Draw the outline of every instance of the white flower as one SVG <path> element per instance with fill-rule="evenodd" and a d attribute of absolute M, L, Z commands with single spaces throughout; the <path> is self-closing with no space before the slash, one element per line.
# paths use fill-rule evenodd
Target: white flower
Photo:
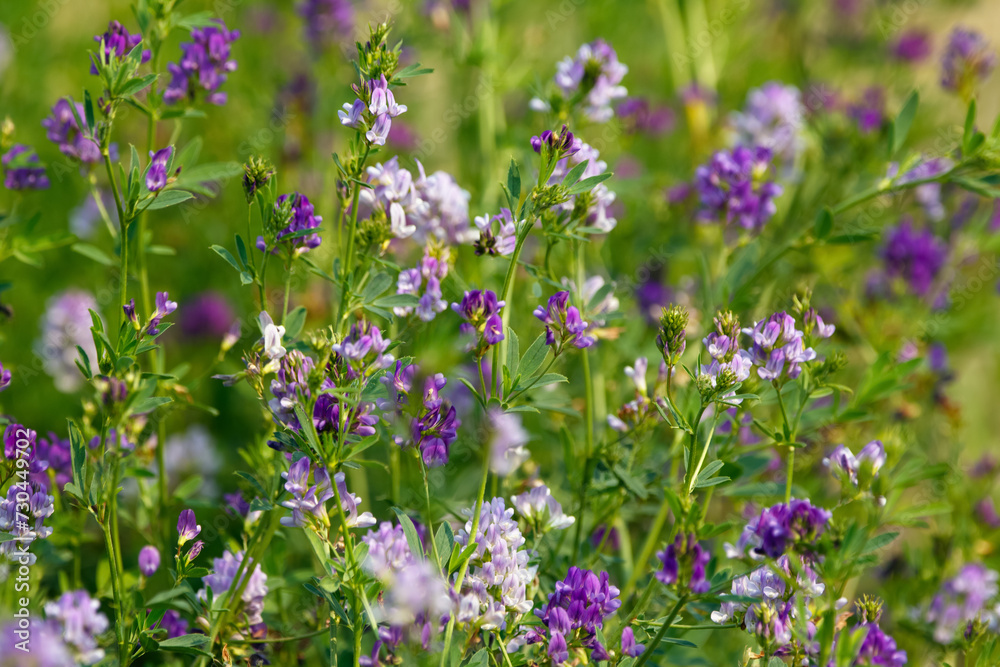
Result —
<path fill-rule="evenodd" d="M 272 361 L 280 360 L 286 353 L 286 349 L 282 345 L 282 339 L 285 333 L 285 326 L 275 325 L 271 317 L 266 311 L 262 311 L 259 316 L 259 321 L 261 329 L 263 333 L 264 349 L 265 355 Z"/>

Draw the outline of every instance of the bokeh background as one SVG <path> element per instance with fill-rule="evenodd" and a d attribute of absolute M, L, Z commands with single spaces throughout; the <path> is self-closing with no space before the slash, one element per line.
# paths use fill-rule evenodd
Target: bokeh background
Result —
<path fill-rule="evenodd" d="M 580 132 L 615 172 L 617 228 L 593 252 L 605 265 L 591 268 L 615 283 L 625 317 L 616 323 L 619 338 L 601 358 L 599 410 L 603 415 L 626 394 L 621 368 L 640 354 L 656 357 L 654 328 L 645 315 L 672 299 L 688 302 L 704 322 L 713 308 L 698 291 L 703 262 L 699 244 L 713 240 L 687 213 L 668 204 L 667 190 L 690 180 L 695 167 L 723 142 L 727 115 L 743 106 L 748 89 L 774 79 L 796 85 L 818 108 L 831 90 L 847 105 L 875 87 L 884 97 L 883 116 L 891 119 L 914 87 L 922 103 L 910 141 L 927 150 L 960 135 L 966 105 L 940 90 L 940 57 L 949 31 L 956 25 L 972 26 L 1000 45 L 1000 5 L 994 2 L 927 0 L 713 0 L 687 4 L 685 30 L 677 22 L 677 2 L 660 1 L 509 0 L 452 2 L 353 2 L 354 27 L 311 41 L 296 1 L 184 0 L 181 9 L 210 11 L 243 33 L 232 49 L 239 66 L 224 86 L 230 102 L 184 124 L 178 144 L 203 137 L 202 161 L 243 162 L 252 155 L 266 156 L 277 166 L 280 191 L 303 191 L 316 205 L 328 234 L 336 217 L 332 152 L 343 150 L 350 136 L 335 115 L 351 95 L 353 39 L 363 39 L 368 21 L 392 20 L 406 60 L 434 68 L 396 95 L 407 106 L 380 161 L 397 152 L 408 167 L 418 157 L 429 171 L 446 170 L 471 194 L 471 215 L 495 212 L 508 161 L 530 164 L 529 138 L 546 127 L 527 102 L 550 80 L 557 61 L 598 36 L 610 42 L 630 71 L 622 83 L 652 111 L 642 128 L 626 118 Z M 938 460 L 966 465 L 986 451 L 996 451 L 1000 412 L 995 407 L 1000 378 L 997 243 L 987 237 L 961 240 L 948 263 L 950 294 L 963 294 L 961 307 L 938 312 L 914 298 L 872 299 L 863 277 L 879 264 L 880 230 L 914 207 L 906 197 L 856 214 L 874 231 L 866 242 L 788 254 L 732 301 L 734 308 L 759 316 L 787 306 L 795 289 L 816 286 L 813 304 L 831 314 L 852 363 L 842 384 L 856 387 L 882 353 L 894 358 L 910 344 L 924 354 L 935 344 L 947 353 L 948 378 L 926 371 L 880 404 L 879 430 Z M 47 139 L 40 123 L 59 98 L 99 92 L 86 53 L 113 18 L 135 29 L 129 2 L 106 0 L 3 0 L 0 4 L 0 115 L 15 122 L 17 140 L 35 146 L 49 167 L 52 188 L 27 195 L 21 206 L 41 211 L 36 233 L 71 232 L 110 253 L 114 248 L 100 222 L 86 208 L 87 185 Z M 167 336 L 167 368 L 189 365 L 189 379 L 212 369 L 227 320 L 253 321 L 255 295 L 209 247 L 233 245 L 233 234 L 245 228 L 245 202 L 238 178 L 219 183 L 215 199 L 200 198 L 149 216 L 155 242 L 177 253 L 149 256 L 152 285 L 180 303 L 179 321 Z M 43 369 L 38 349 L 39 323 L 51 295 L 76 286 L 96 294 L 106 321 L 115 318 L 116 290 L 109 287 L 108 268 L 64 246 L 36 258 L 15 256 L 1 244 L 0 282 L 12 284 L 0 297 L 7 312 L 0 323 L 0 360 L 15 371 L 14 384 L 3 396 L 3 411 L 38 430 L 64 432 L 66 418 L 79 414 L 79 395 L 59 392 Z M 187 440 L 176 455 L 178 468 L 204 477 L 190 492 L 206 507 L 234 484 L 239 447 L 259 438 L 267 423 L 248 390 L 204 379 L 194 384 L 195 400 L 216 407 L 218 417 L 194 409 L 171 416 L 169 431 Z M 812 194 L 827 204 L 862 184 L 843 169 L 864 170 L 865 164 L 837 164 L 838 155 L 880 163 L 879 139 L 846 131 L 839 151 L 825 152 L 813 135 L 803 185 L 833 180 L 833 192 Z M 430 367 L 448 368 L 462 361 L 461 352 L 438 332 L 452 322 L 440 318 L 416 331 L 413 348 Z M 539 463 L 559 459 L 558 423 L 529 417 L 530 447 Z M 305 278 L 295 284 L 295 302 L 307 306 L 312 322 L 327 318 L 332 298 L 322 280 Z M 916 31 L 926 35 L 931 51 L 914 63 L 893 56 L 900 37 Z M 994 119 L 1000 111 L 1000 88 L 996 74 L 978 91 L 979 118 Z M 219 327 L 184 321 L 206 297 L 226 303 Z M 145 120 L 134 112 L 118 126 L 118 145 L 144 145 Z M 472 483 L 461 464 L 447 471 L 441 494 L 470 497 Z M 515 297 L 522 325 L 542 292 L 537 283 L 525 281 Z M 359 494 L 387 507 L 378 476 Z M 310 257 L 329 270 L 335 248 L 327 243 Z M 963 194 L 945 192 L 949 222 L 963 202 Z M 163 52 L 170 61 L 186 36 L 176 30 Z M 475 430 L 460 439 L 458 461 L 475 446 Z M 976 216 L 989 218 L 991 204 L 975 201 Z M 239 365 L 234 356 L 214 372 L 233 372 Z M 849 440 L 856 426 L 849 426 L 828 441 Z M 802 210 L 801 225 L 811 225 L 815 210 Z M 703 103 L 692 103 L 693 85 L 701 91 Z"/>

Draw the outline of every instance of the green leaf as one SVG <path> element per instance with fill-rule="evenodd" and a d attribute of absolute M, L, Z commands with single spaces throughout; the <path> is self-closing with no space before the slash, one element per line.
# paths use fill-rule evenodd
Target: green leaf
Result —
<path fill-rule="evenodd" d="M 868 540 L 863 549 L 861 555 L 865 555 L 878 550 L 888 545 L 892 542 L 899 536 L 900 532 L 888 532 L 876 536 Z"/>
<path fill-rule="evenodd" d="M 505 339 L 507 343 L 507 353 L 504 366 L 512 372 L 516 370 L 518 364 L 520 352 L 519 349 L 519 340 L 515 332 L 511 327 L 507 327 Z"/>
<path fill-rule="evenodd" d="M 307 315 L 307 309 L 303 306 L 299 306 L 289 313 L 285 318 L 283 324 L 286 330 L 286 335 L 288 339 L 295 339 L 301 332 L 305 323 Z"/>
<path fill-rule="evenodd" d="M 568 382 L 568 379 L 563 375 L 556 373 L 547 373 L 541 376 L 536 380 L 529 379 L 522 382 L 522 386 L 517 387 L 516 391 L 529 388 L 534 389 L 548 385 L 557 383 Z"/>
<path fill-rule="evenodd" d="M 406 307 L 411 308 L 417 306 L 419 302 L 418 296 L 411 294 L 394 294 L 381 297 L 374 301 L 372 305 L 382 308 L 389 309 L 387 308 Z"/>
<path fill-rule="evenodd" d="M 78 489 L 82 489 L 86 487 L 85 480 L 85 468 L 87 457 L 87 451 L 82 434 L 73 420 L 67 420 L 68 424 L 68 431 L 71 447 L 71 459 L 73 471 L 73 480 Z"/>
<path fill-rule="evenodd" d="M 218 245 L 212 245 L 211 249 L 224 259 L 238 272 L 242 272 L 243 268 L 226 248 Z"/>
<path fill-rule="evenodd" d="M 419 559 L 424 559 L 424 554 L 422 544 L 413 522 L 403 510 L 397 507 L 393 507 L 393 510 L 396 515 L 399 522 L 402 527 L 412 554 Z"/>
<path fill-rule="evenodd" d="M 387 290 L 393 283 L 392 277 L 386 273 L 382 272 L 373 276 L 360 295 L 364 304 L 368 304 L 373 303 L 376 298 Z"/>
<path fill-rule="evenodd" d="M 210 639 L 204 634 L 188 634 L 177 637 L 166 639 L 159 643 L 159 648 L 164 651 L 175 652 L 191 655 L 198 655 L 211 657 L 212 654 L 202 648 Z"/>
<path fill-rule="evenodd" d="M 249 265 L 247 249 L 244 242 L 242 238 L 239 234 L 235 234 L 235 239 L 236 245 L 241 262 L 245 266 Z"/>
<path fill-rule="evenodd" d="M 154 73 L 139 77 L 135 77 L 126 82 L 118 92 L 120 97 L 128 97 L 133 96 L 151 85 L 157 79 L 159 75 Z"/>
<path fill-rule="evenodd" d="M 518 166 L 512 156 L 509 165 L 507 179 L 507 187 L 512 199 L 515 208 L 520 199 L 521 189 L 521 180 Z M 510 210 L 514 213 L 514 207 Z"/>
<path fill-rule="evenodd" d="M 915 90 L 910 94 L 897 117 L 893 122 L 891 129 L 891 135 L 890 154 L 895 154 L 903 145 L 908 135 L 919 104 L 919 93 Z"/>
<path fill-rule="evenodd" d="M 970 100 L 964 125 L 963 138 L 962 140 L 963 154 L 967 156 L 970 152 L 971 141 L 975 131 L 975 123 L 977 107 L 975 99 Z"/>
<path fill-rule="evenodd" d="M 134 403 L 130 409 L 130 414 L 145 414 L 154 410 L 158 407 L 169 403 L 173 401 L 172 397 L 164 396 L 149 396 Z"/>
<path fill-rule="evenodd" d="M 547 356 L 549 351 L 545 339 L 545 333 L 538 336 L 522 357 L 518 365 L 517 371 L 513 375 L 520 375 L 523 377 L 530 377 L 541 365 Z"/>
<path fill-rule="evenodd" d="M 70 248 L 74 251 L 105 266 L 113 266 L 115 263 L 106 253 L 97 247 L 91 244 L 81 242 L 75 244 Z"/>
<path fill-rule="evenodd" d="M 569 188 L 579 180 L 589 163 L 589 160 L 584 160 L 576 165 L 567 172 L 561 183 L 563 186 Z"/>
<path fill-rule="evenodd" d="M 607 172 L 602 174 L 590 177 L 582 180 L 569 188 L 568 193 L 570 195 L 575 195 L 590 191 L 599 184 L 610 178 L 614 174 Z"/>
<path fill-rule="evenodd" d="M 817 239 L 824 239 L 829 236 L 833 226 L 833 216 L 831 210 L 827 207 L 823 207 L 817 214 L 814 226 L 814 234 Z"/>
<path fill-rule="evenodd" d="M 193 198 L 193 194 L 189 192 L 181 190 L 166 190 L 160 192 L 150 205 L 146 207 L 146 210 L 157 210 L 176 205 Z"/>

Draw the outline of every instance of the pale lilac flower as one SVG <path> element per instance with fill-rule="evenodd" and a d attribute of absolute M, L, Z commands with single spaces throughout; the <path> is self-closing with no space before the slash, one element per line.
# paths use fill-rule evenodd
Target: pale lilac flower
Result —
<path fill-rule="evenodd" d="M 540 485 L 511 498 L 512 507 L 516 510 L 517 514 L 529 522 L 537 531 L 544 533 L 553 530 L 562 530 L 574 524 L 575 517 L 564 514 L 561 504 L 553 497 L 549 488 L 544 485 Z"/>
<path fill-rule="evenodd" d="M 509 475 L 515 471 L 530 457 L 530 453 L 525 446 L 530 438 L 528 433 L 522 425 L 521 417 L 517 414 L 507 413 L 499 408 L 493 408 L 487 414 L 487 418 L 490 428 L 489 445 L 490 459 L 490 469 L 493 474 L 503 477 Z"/>
<path fill-rule="evenodd" d="M 805 147 L 804 137 L 805 119 L 800 90 L 794 86 L 771 81 L 749 91 L 744 110 L 733 114 L 731 119 L 736 135 L 735 144 L 767 148 L 790 167 Z"/>
<path fill-rule="evenodd" d="M 91 665 L 104 659 L 105 653 L 99 646 L 97 637 L 105 632 L 109 626 L 107 617 L 101 613 L 99 600 L 91 598 L 85 589 L 65 592 L 59 599 L 45 604 L 45 612 L 48 619 L 58 624 L 62 631 L 62 639 L 80 664 Z"/>
<path fill-rule="evenodd" d="M 163 189 L 167 185 L 169 164 L 173 155 L 174 149 L 172 145 L 154 152 L 150 150 L 150 156 L 151 160 L 148 169 L 145 182 L 148 190 L 154 193 Z"/>
<path fill-rule="evenodd" d="M 213 559 L 212 573 L 203 578 L 205 586 L 198 593 L 199 600 L 207 600 L 207 590 L 211 589 L 214 599 L 218 602 L 231 589 L 243 582 L 242 578 L 237 582 L 235 580 L 244 556 L 243 552 L 239 551 L 234 554 L 227 549 L 221 558 Z M 255 625 L 263 622 L 262 615 L 264 604 L 264 598 L 268 592 L 267 575 L 263 573 L 259 563 L 251 563 L 253 570 L 248 572 L 249 568 L 243 572 L 243 577 L 250 577 L 240 599 L 243 605 L 242 611 L 246 616 L 248 624 Z"/>
<path fill-rule="evenodd" d="M 177 526 L 178 536 L 178 545 L 182 545 L 196 537 L 201 531 L 201 526 L 197 524 L 195 514 L 192 509 L 185 509 L 180 513 Z"/>
<path fill-rule="evenodd" d="M 263 335 L 263 342 L 264 352 L 267 357 L 273 361 L 279 360 L 286 354 L 286 350 L 282 345 L 282 339 L 285 333 L 285 327 L 280 325 L 275 325 L 271 317 L 266 311 L 262 311 L 259 315 L 258 319 Z"/>
<path fill-rule="evenodd" d="M 46 312 L 41 321 L 42 335 L 35 348 L 43 361 L 44 371 L 54 378 L 56 389 L 69 394 L 82 386 L 84 379 L 74 362 L 80 357 L 76 346 L 81 347 L 87 355 L 92 368 L 96 368 L 98 361 L 97 352 L 90 329 L 93 323 L 89 310 L 97 312 L 98 306 L 94 297 L 89 292 L 73 289 L 56 294 L 48 301 Z"/>

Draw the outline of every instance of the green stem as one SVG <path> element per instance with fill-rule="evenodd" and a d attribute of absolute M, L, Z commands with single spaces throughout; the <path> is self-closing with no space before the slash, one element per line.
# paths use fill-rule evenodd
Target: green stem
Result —
<path fill-rule="evenodd" d="M 127 231 L 128 223 L 125 218 L 124 211 L 117 183 L 114 177 L 112 165 L 108 151 L 104 149 L 103 154 L 105 166 L 115 201 L 119 222 L 120 260 L 120 276 L 118 322 L 120 331 L 124 316 L 123 308 L 126 304 L 127 288 L 127 280 L 128 238 Z"/>
<path fill-rule="evenodd" d="M 686 602 L 689 597 L 685 593 L 677 602 L 655 636 L 647 645 L 643 652 L 635 663 L 633 667 L 642 667 L 649 659 L 663 639 L 670 628 L 673 621 L 675 619 Z"/>
<path fill-rule="evenodd" d="M 436 543 L 432 514 L 432 509 L 429 489 L 427 469 L 421 456 L 420 459 L 420 464 L 423 480 L 427 510 L 426 524 L 427 524 L 429 540 L 432 546 L 432 552 L 439 570 L 443 567 Z"/>
<path fill-rule="evenodd" d="M 711 442 L 718 419 L 713 419 L 711 428 L 708 434 L 703 448 L 701 449 L 697 463 L 688 471 L 687 489 L 687 493 L 689 497 L 693 494 L 697 478 L 705 461 Z M 693 460 L 697 449 L 699 426 L 705 410 L 703 406 L 700 411 L 691 435 L 691 459 Z"/>

